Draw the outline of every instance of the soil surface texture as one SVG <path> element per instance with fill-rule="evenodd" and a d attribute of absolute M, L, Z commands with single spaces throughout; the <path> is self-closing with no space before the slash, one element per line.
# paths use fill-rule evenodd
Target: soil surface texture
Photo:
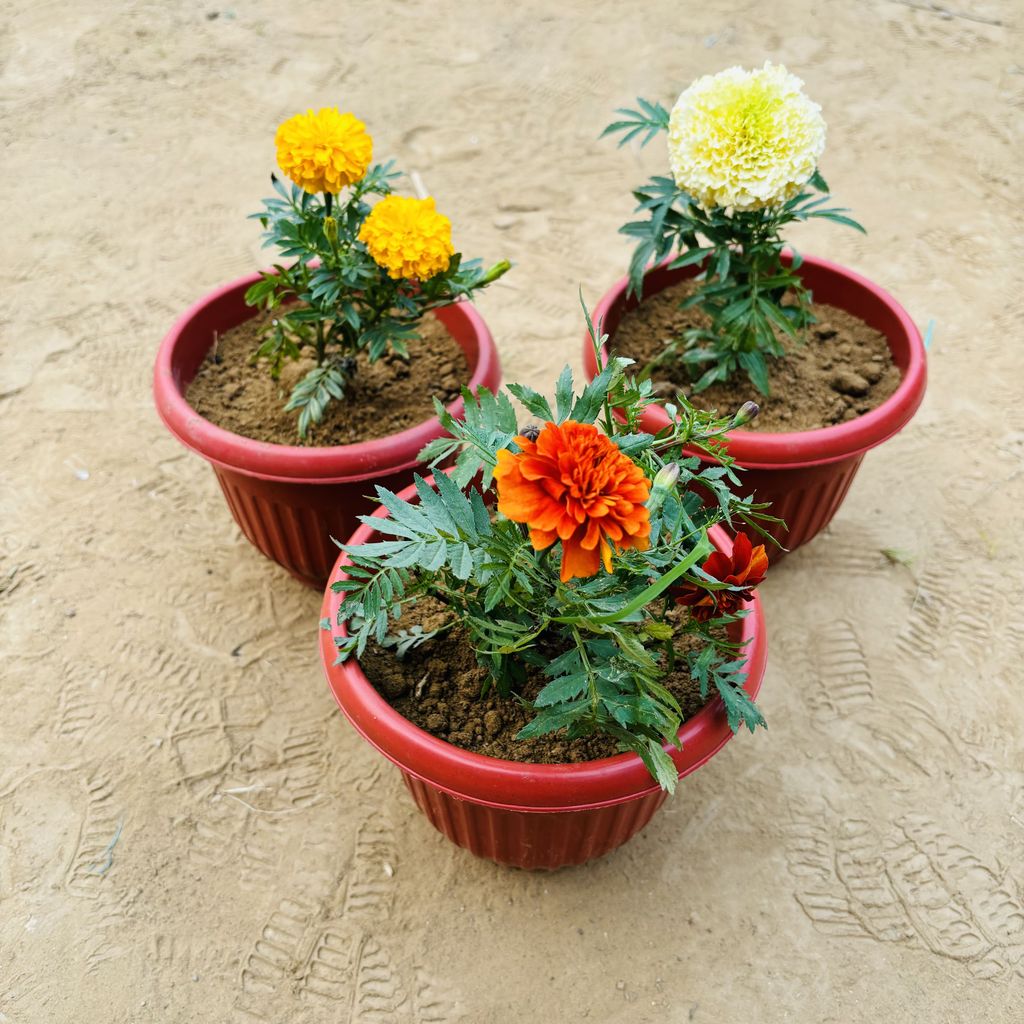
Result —
<path fill-rule="evenodd" d="M 391 353 L 371 363 L 363 351 L 357 355 L 344 400 L 331 402 L 322 422 L 311 427 L 304 442 L 297 436 L 297 411 L 283 410 L 294 385 L 316 365 L 311 355 L 285 362 L 278 380 L 272 378 L 265 359 L 254 363 L 251 357 L 263 340 L 270 318 L 265 312 L 221 335 L 186 392 L 188 401 L 200 414 L 218 426 L 255 440 L 288 445 L 328 446 L 349 444 L 392 435 L 434 417 L 433 396 L 448 404 L 457 398 L 463 385 L 469 382 L 471 371 L 462 349 L 435 317 L 428 313 L 417 328 L 419 339 L 409 341 L 409 361 Z"/>
<path fill-rule="evenodd" d="M 548 680 L 541 671 L 531 669 L 518 697 L 502 697 L 492 685 L 484 697 L 480 694 L 489 674 L 480 665 L 464 631 L 453 629 L 437 636 L 397 658 L 393 649 L 370 644 L 360 663 L 368 679 L 400 714 L 435 736 L 464 749 L 502 759 L 534 763 L 571 763 L 609 757 L 621 752 L 614 738 L 603 734 L 568 739 L 563 731 L 522 741 L 515 735 L 536 716 L 531 704 Z M 683 710 L 684 722 L 706 704 L 685 666 L 685 652 L 699 649 L 699 637 L 678 633 L 676 645 L 680 658 L 675 671 L 663 681 Z M 449 619 L 442 603 L 426 597 L 404 611 L 401 624 L 404 629 L 416 624 L 429 631 L 443 626 Z"/>
<path fill-rule="evenodd" d="M 671 357 L 658 362 L 649 373 L 661 395 L 681 393 L 699 408 L 726 415 L 736 411 L 748 399 L 758 402 L 760 413 L 748 428 L 771 432 L 805 431 L 847 422 L 881 405 L 896 389 L 901 379 L 883 335 L 849 313 L 826 304 L 813 304 L 812 309 L 816 322 L 806 329 L 800 341 L 783 338 L 787 353 L 784 358 L 768 357 L 770 393 L 762 396 L 744 373 L 694 394 L 689 368 Z M 645 367 L 662 353 L 667 342 L 682 337 L 686 330 L 708 326 L 708 317 L 697 308 L 681 309 L 681 303 L 696 290 L 693 281 L 683 281 L 649 297 L 624 316 L 611 342 L 614 353 L 635 359 L 638 368 Z"/>

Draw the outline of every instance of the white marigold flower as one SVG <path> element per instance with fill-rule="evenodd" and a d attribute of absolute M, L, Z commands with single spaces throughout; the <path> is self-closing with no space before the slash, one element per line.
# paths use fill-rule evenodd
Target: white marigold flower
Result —
<path fill-rule="evenodd" d="M 825 125 L 819 105 L 810 100 L 802 90 L 803 82 L 780 65 L 766 63 L 762 69 L 747 71 L 735 66 L 714 75 L 699 78 L 681 94 L 671 112 L 668 140 L 670 163 L 676 185 L 706 209 L 731 207 L 735 210 L 756 210 L 781 204 L 796 195 L 815 171 L 825 144 Z"/>

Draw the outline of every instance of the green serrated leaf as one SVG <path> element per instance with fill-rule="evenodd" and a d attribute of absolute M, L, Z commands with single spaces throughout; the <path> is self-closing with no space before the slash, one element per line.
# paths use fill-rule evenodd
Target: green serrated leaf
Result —
<path fill-rule="evenodd" d="M 546 685 L 537 696 L 534 702 L 535 707 L 541 708 L 574 700 L 587 690 L 589 677 L 585 671 L 561 676 Z"/>
<path fill-rule="evenodd" d="M 678 780 L 678 772 L 672 759 L 656 740 L 650 739 L 645 744 L 638 746 L 636 750 L 648 770 L 660 785 L 670 794 L 674 793 Z"/>
<path fill-rule="evenodd" d="M 585 700 L 580 700 L 570 703 L 563 703 L 553 707 L 541 709 L 535 718 L 520 730 L 516 738 L 522 740 L 534 738 L 565 728 L 578 720 L 590 710 L 590 702 Z"/>
<path fill-rule="evenodd" d="M 740 365 L 747 373 L 751 381 L 760 393 L 766 395 L 770 395 L 770 386 L 767 362 L 763 354 L 759 350 L 750 352 L 740 352 L 737 356 Z"/>
<path fill-rule="evenodd" d="M 556 422 L 563 423 L 569 416 L 572 406 L 574 391 L 573 375 L 570 367 L 566 365 L 560 374 L 557 382 L 555 394 L 556 400 Z"/>

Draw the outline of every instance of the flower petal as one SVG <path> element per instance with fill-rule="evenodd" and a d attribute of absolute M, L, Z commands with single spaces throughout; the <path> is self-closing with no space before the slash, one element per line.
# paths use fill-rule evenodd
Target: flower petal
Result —
<path fill-rule="evenodd" d="M 563 541 L 563 553 L 560 578 L 563 583 L 573 578 L 588 578 L 594 576 L 600 567 L 601 561 L 600 555 L 596 549 L 587 550 L 580 545 L 576 538 L 573 537 Z"/>

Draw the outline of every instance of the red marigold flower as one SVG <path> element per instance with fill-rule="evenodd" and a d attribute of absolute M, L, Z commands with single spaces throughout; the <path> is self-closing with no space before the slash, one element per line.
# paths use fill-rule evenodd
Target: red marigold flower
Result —
<path fill-rule="evenodd" d="M 736 534 L 731 557 L 716 550 L 701 567 L 706 574 L 723 583 L 742 589 L 708 591 L 697 584 L 688 582 L 674 593 L 676 603 L 690 607 L 692 616 L 699 621 L 706 621 L 715 617 L 734 613 L 749 596 L 750 591 L 764 580 L 769 565 L 764 544 L 753 546 L 748 536 L 743 532 Z"/>
<path fill-rule="evenodd" d="M 549 422 L 534 440 L 522 435 L 515 439 L 521 452 L 499 451 L 495 477 L 498 493 L 498 510 L 513 521 L 528 525 L 534 550 L 543 551 L 560 539 L 562 543 L 561 581 L 595 575 L 603 562 L 606 571 L 611 572 L 611 554 L 629 549 L 644 550 L 649 546 L 650 522 L 646 504 L 651 484 L 641 469 L 593 425 L 568 420 L 559 425 Z"/>

